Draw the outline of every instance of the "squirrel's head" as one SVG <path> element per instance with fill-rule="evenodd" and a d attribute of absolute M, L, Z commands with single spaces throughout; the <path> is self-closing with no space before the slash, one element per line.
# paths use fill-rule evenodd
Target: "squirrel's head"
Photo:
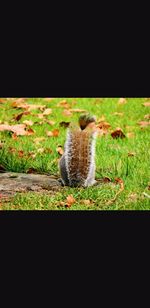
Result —
<path fill-rule="evenodd" d="M 81 129 L 82 130 L 83 130 L 88 126 L 90 125 L 88 124 L 95 123 L 96 121 L 96 117 L 89 114 L 84 114 L 80 116 L 79 119 L 79 125 Z"/>

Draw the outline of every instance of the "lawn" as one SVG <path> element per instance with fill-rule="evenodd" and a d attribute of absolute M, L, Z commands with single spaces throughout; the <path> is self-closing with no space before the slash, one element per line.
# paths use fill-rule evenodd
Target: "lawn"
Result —
<path fill-rule="evenodd" d="M 3 97 L 0 101 L 0 128 L 3 124 L 8 125 L 24 124 L 29 135 L 16 135 L 19 133 L 1 129 L 0 134 L 0 169 L 16 172 L 33 172 L 50 174 L 59 177 L 58 162 L 61 155 L 61 149 L 63 149 L 66 135 L 66 129 L 65 124 L 60 125 L 61 122 L 68 122 L 72 121 L 77 122 L 80 114 L 86 111 L 96 116 L 98 122 L 102 123 L 107 122 L 110 126 L 101 134 L 97 137 L 96 150 L 96 179 L 101 179 L 99 186 L 85 188 L 78 188 L 62 187 L 58 192 L 40 194 L 39 192 L 18 193 L 11 199 L 0 203 L 0 210 L 143 210 L 150 209 L 150 128 L 149 124 L 150 120 L 150 98 L 127 98 L 123 99 L 117 98 L 55 98 L 51 99 L 39 98 L 28 98 L 20 100 L 13 98 L 7 99 Z M 124 138 L 112 138 L 111 133 L 119 127 L 125 136 Z M 75 199 L 71 206 L 66 206 L 67 197 L 71 195 Z M 120 188 L 119 182 L 116 182 L 116 178 L 121 180 L 123 187 L 122 191 L 116 196 Z M 27 104 L 32 106 L 27 109 Z M 34 104 L 35 108 L 31 108 Z"/>

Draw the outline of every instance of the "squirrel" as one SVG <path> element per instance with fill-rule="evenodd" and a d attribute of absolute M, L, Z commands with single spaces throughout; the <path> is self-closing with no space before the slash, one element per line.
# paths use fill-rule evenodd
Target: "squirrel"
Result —
<path fill-rule="evenodd" d="M 64 149 L 64 153 L 61 158 L 59 162 L 59 166 L 61 178 L 60 180 L 63 186 L 78 187 L 87 187 L 96 184 L 95 175 L 95 149 L 96 137 L 97 133 L 95 127 L 95 123 L 96 119 L 95 116 L 91 116 L 86 114 L 80 116 L 79 121 L 79 127 L 72 125 L 69 126 Z"/>

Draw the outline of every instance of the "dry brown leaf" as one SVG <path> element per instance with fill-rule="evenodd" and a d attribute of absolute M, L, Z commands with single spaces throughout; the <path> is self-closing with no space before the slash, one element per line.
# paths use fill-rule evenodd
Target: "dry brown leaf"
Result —
<path fill-rule="evenodd" d="M 38 137 L 34 139 L 34 143 L 37 144 L 38 144 L 45 140 L 47 138 L 43 137 Z"/>
<path fill-rule="evenodd" d="M 18 140 L 17 134 L 15 133 L 12 134 L 12 139 L 17 140 Z"/>
<path fill-rule="evenodd" d="M 58 154 L 63 155 L 64 152 L 61 146 L 58 146 L 56 150 Z"/>
<path fill-rule="evenodd" d="M 45 151 L 44 148 L 40 148 L 36 151 L 39 153 L 43 153 Z"/>
<path fill-rule="evenodd" d="M 34 124 L 33 121 L 29 120 L 24 120 L 23 123 L 28 126 L 32 126 Z"/>
<path fill-rule="evenodd" d="M 128 156 L 130 157 L 131 155 L 131 157 L 136 155 L 136 153 L 134 152 L 128 152 Z"/>
<path fill-rule="evenodd" d="M 116 138 L 114 139 L 121 138 L 125 138 L 126 137 L 121 128 L 116 128 L 116 130 L 111 133 L 112 138 Z"/>
<path fill-rule="evenodd" d="M 129 138 L 133 138 L 135 135 L 135 133 L 134 132 L 130 132 L 125 135 Z"/>
<path fill-rule="evenodd" d="M 146 107 L 150 107 L 150 102 L 146 102 L 142 104 L 145 106 Z"/>
<path fill-rule="evenodd" d="M 24 155 L 24 151 L 22 150 L 18 150 L 18 155 L 19 157 L 23 157 Z"/>
<path fill-rule="evenodd" d="M 70 124 L 70 122 L 67 122 L 63 121 L 59 123 L 59 126 L 62 127 L 67 128 Z"/>
<path fill-rule="evenodd" d="M 133 201 L 137 201 L 137 197 L 138 197 L 137 193 L 131 193 L 129 196 L 129 200 L 135 202 Z"/>
<path fill-rule="evenodd" d="M 150 125 L 150 121 L 141 121 L 137 123 L 139 124 L 141 128 L 146 127 Z"/>
<path fill-rule="evenodd" d="M 102 121 L 100 122 L 95 126 L 101 129 L 108 130 L 111 126 L 108 122 Z"/>
<path fill-rule="evenodd" d="M 19 135 L 27 135 L 27 132 L 25 130 L 26 127 L 25 124 L 19 124 L 13 125 L 1 124 L 0 127 L 0 131 L 10 131 L 16 133 L 17 137 Z"/>
<path fill-rule="evenodd" d="M 34 130 L 32 128 L 28 128 L 30 129 L 26 130 L 26 135 L 30 135 L 34 134 Z"/>
<path fill-rule="evenodd" d="M 35 158 L 37 154 L 32 151 L 28 152 L 28 154 L 26 155 L 28 158 L 32 157 L 30 158 Z"/>
<path fill-rule="evenodd" d="M 65 116 L 72 116 L 72 112 L 69 110 L 65 110 L 61 113 Z"/>
<path fill-rule="evenodd" d="M 60 101 L 57 105 L 58 107 L 62 107 L 68 109 L 71 107 L 69 103 L 65 100 Z"/>
<path fill-rule="evenodd" d="M 43 119 L 44 117 L 44 115 L 42 114 L 38 114 L 36 115 L 39 119 Z"/>
<path fill-rule="evenodd" d="M 51 126 L 53 126 L 55 123 L 56 122 L 52 120 L 48 121 L 50 120 L 46 120 L 46 123 L 50 125 Z"/>
<path fill-rule="evenodd" d="M 124 113 L 120 112 L 115 112 L 113 113 L 112 114 L 112 115 L 121 116 L 123 116 Z"/>
<path fill-rule="evenodd" d="M 120 178 L 115 178 L 115 183 L 118 183 L 119 184 L 121 189 L 124 189 L 124 183 L 122 179 Z"/>
<path fill-rule="evenodd" d="M 150 114 L 148 114 L 144 116 L 144 119 L 150 119 Z"/>
<path fill-rule="evenodd" d="M 22 100 L 23 99 L 19 99 L 15 101 L 16 102 L 11 103 L 11 107 L 16 108 L 20 108 L 25 109 L 29 111 L 38 109 L 42 111 L 47 107 L 44 105 L 39 105 L 31 104 L 33 105 L 26 103 L 24 103 L 24 99 Z"/>
<path fill-rule="evenodd" d="M 118 100 L 118 104 L 123 104 L 127 103 L 127 100 L 125 98 L 121 98 Z"/>
<path fill-rule="evenodd" d="M 107 183 L 111 182 L 111 179 L 108 177 L 104 177 L 102 180 L 103 183 Z"/>
<path fill-rule="evenodd" d="M 2 104 L 6 102 L 5 99 L 0 98 L 0 103 Z"/>
<path fill-rule="evenodd" d="M 66 199 L 67 202 L 65 202 L 65 206 L 69 208 L 73 205 L 71 204 L 74 204 L 76 201 L 73 196 L 74 195 L 68 195 Z"/>
<path fill-rule="evenodd" d="M 43 115 L 48 115 L 52 113 L 52 109 L 50 108 L 48 108 L 44 110 Z"/>

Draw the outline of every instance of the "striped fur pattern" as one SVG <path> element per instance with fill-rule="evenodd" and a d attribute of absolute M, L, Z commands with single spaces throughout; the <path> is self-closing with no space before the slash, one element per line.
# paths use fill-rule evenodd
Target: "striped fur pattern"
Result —
<path fill-rule="evenodd" d="M 65 163 L 69 182 L 69 186 L 77 187 L 78 186 L 85 186 L 83 187 L 89 186 L 94 184 L 95 180 L 95 141 L 96 133 L 93 132 L 89 129 L 81 130 L 77 128 L 70 128 L 68 131 L 65 146 L 65 153 L 64 151 Z"/>

